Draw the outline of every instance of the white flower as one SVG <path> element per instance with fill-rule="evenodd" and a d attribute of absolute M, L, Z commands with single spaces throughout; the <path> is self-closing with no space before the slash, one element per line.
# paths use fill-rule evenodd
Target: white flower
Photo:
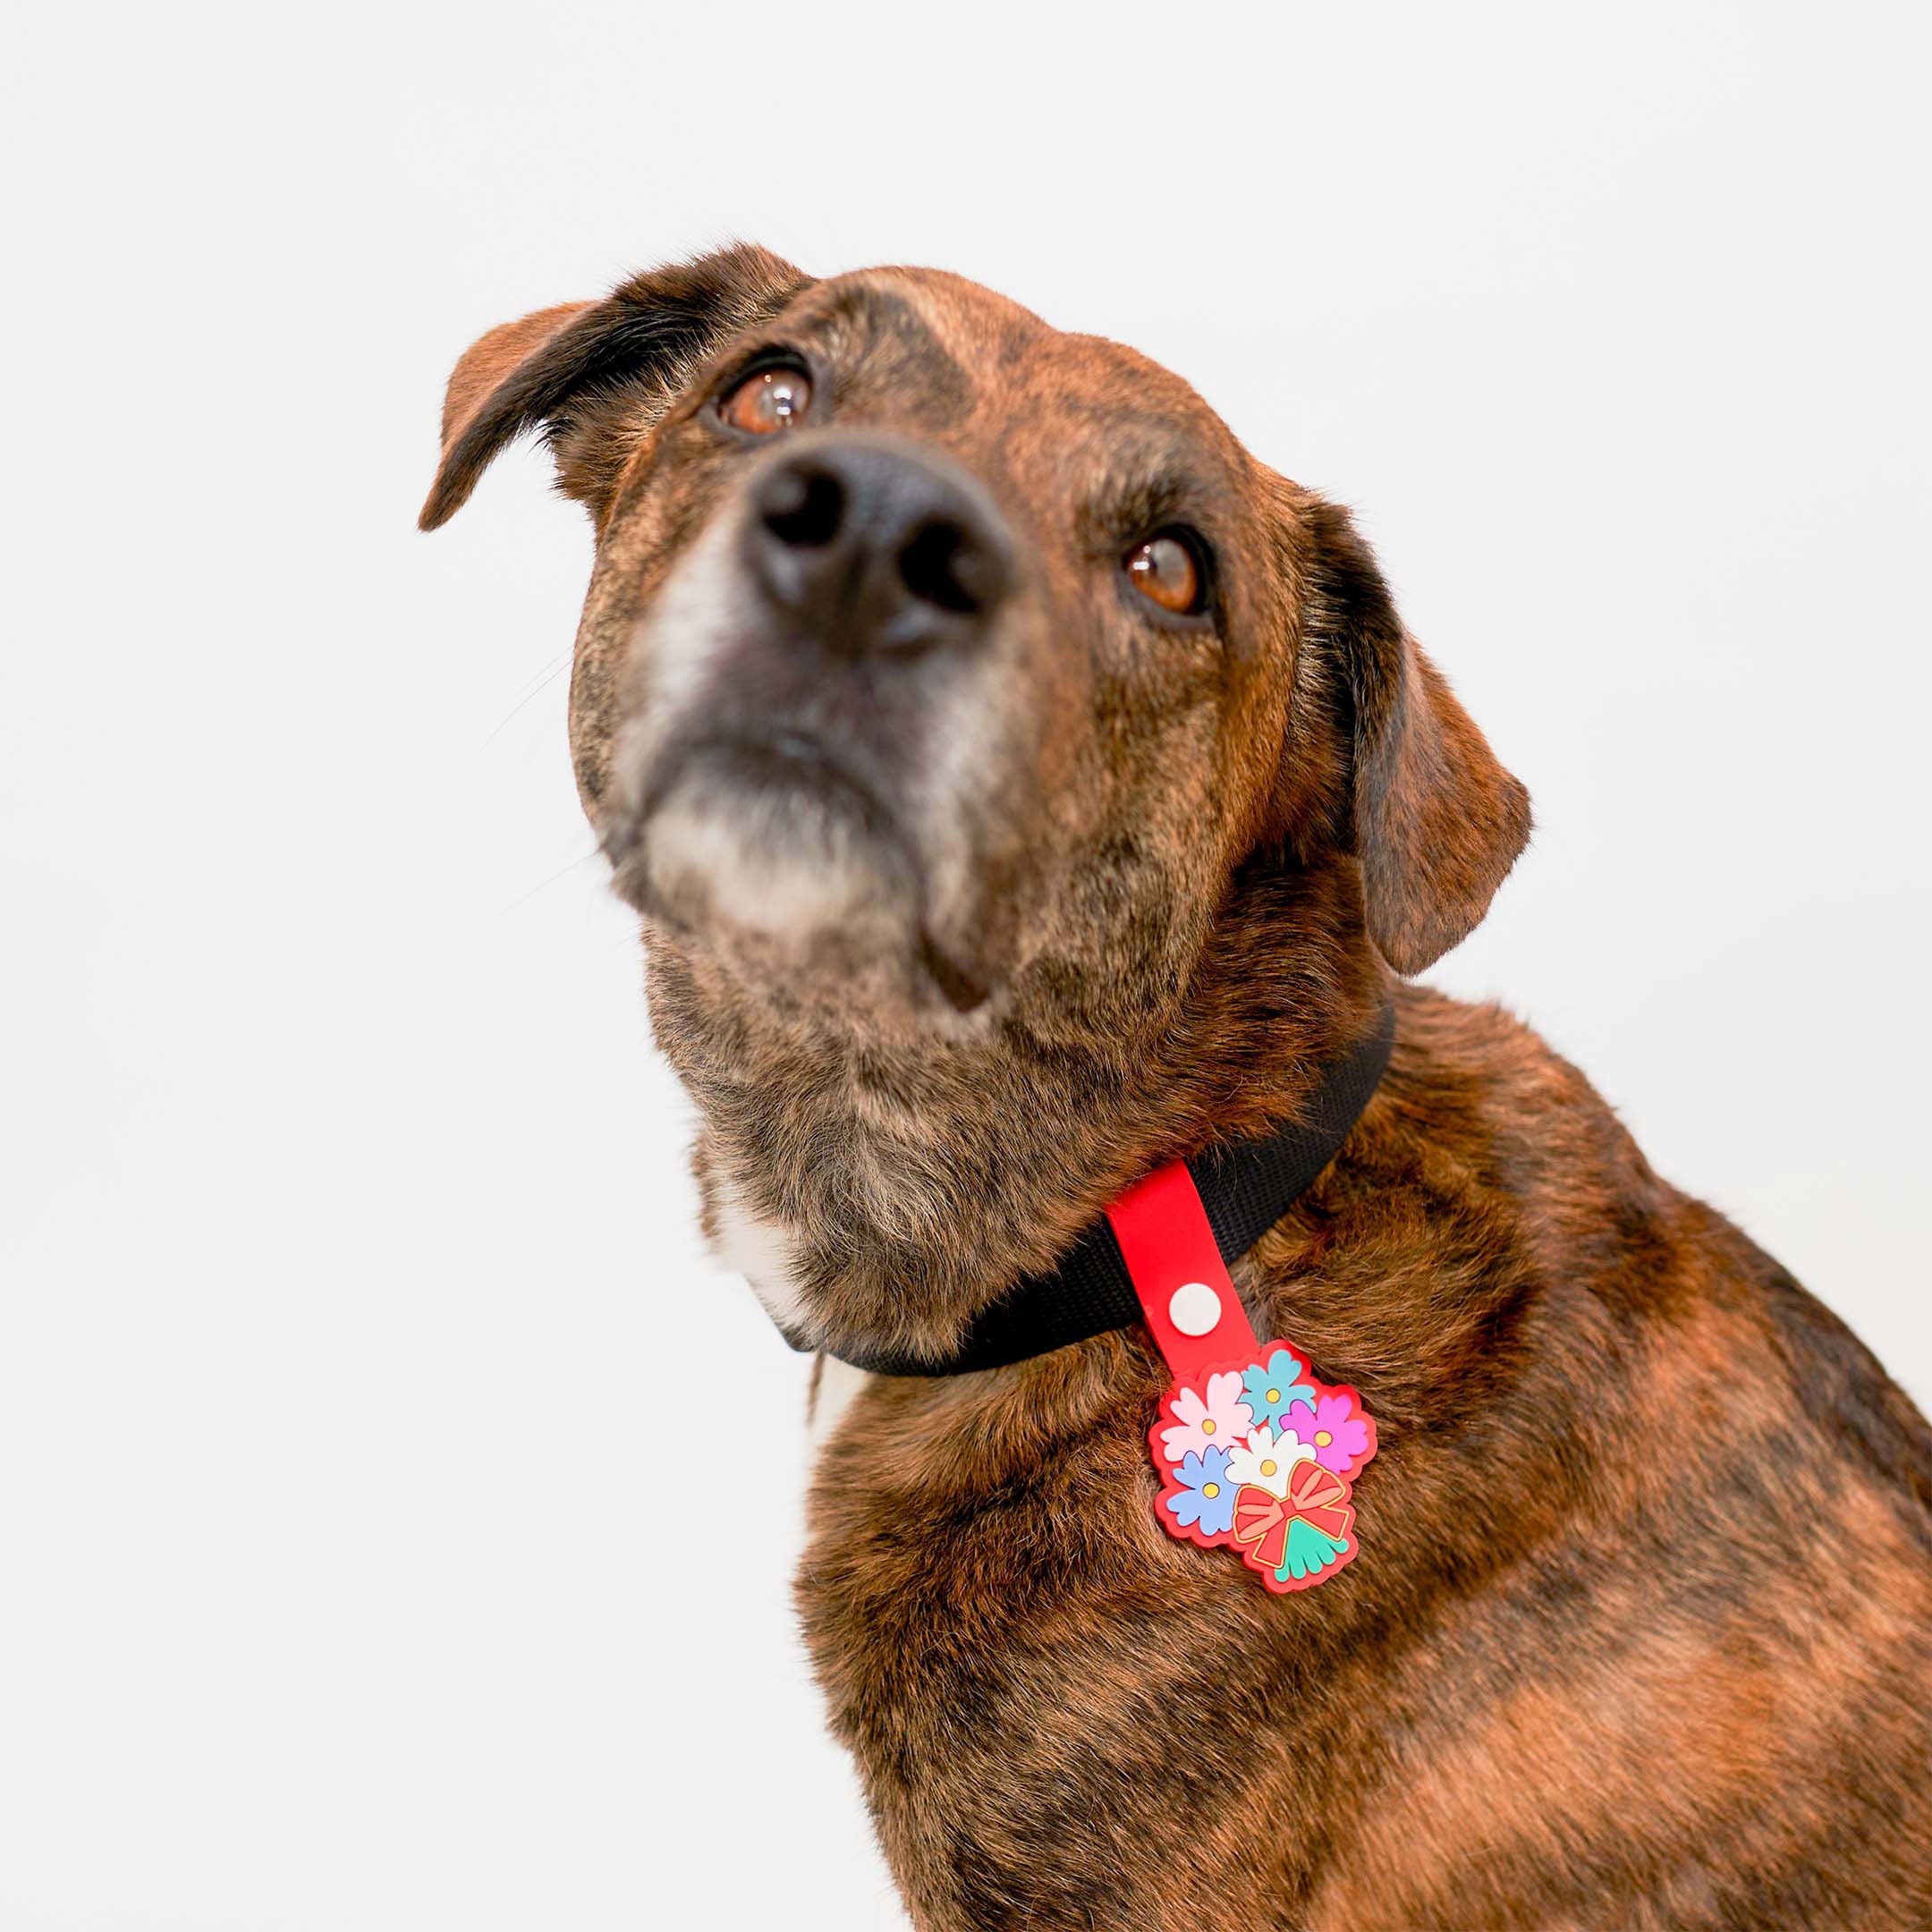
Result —
<path fill-rule="evenodd" d="M 1301 1443 L 1292 1430 L 1284 1428 L 1278 1435 L 1264 1427 L 1250 1433 L 1243 1446 L 1233 1449 L 1226 1471 L 1229 1480 L 1236 1485 L 1262 1487 L 1279 1498 L 1285 1496 L 1290 1471 L 1297 1462 L 1317 1460 L 1314 1446 Z"/>

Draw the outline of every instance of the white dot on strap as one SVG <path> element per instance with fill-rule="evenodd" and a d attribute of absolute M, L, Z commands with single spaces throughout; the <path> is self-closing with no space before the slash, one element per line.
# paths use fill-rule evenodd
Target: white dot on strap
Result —
<path fill-rule="evenodd" d="M 1221 1297 L 1214 1288 L 1204 1283 L 1191 1282 L 1176 1288 L 1170 1301 L 1168 1314 L 1174 1328 L 1184 1335 L 1199 1336 L 1210 1333 L 1220 1322 L 1222 1311 Z"/>

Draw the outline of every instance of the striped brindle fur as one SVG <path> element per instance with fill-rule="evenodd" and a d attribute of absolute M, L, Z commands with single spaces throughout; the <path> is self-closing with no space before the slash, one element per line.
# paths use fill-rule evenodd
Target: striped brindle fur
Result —
<path fill-rule="evenodd" d="M 1408 634 L 1347 515 L 1255 461 L 1182 382 L 1115 343 L 1067 334 L 956 276 L 895 267 L 817 282 L 763 250 L 735 247 L 493 331 L 457 366 L 426 525 L 451 514 L 506 440 L 540 428 L 597 536 L 572 685 L 574 768 L 620 889 L 642 912 L 655 1033 L 698 1105 L 697 1169 L 709 1234 L 787 1326 L 836 1351 L 945 1351 L 971 1318 L 1153 1165 L 1292 1116 L 1318 1074 L 1394 1000 L 1398 1036 L 1389 1075 L 1331 1166 L 1234 1270 L 1258 1333 L 1287 1335 L 1377 1419 L 1380 1452 L 1355 1486 L 1360 1561 L 1286 1599 L 1161 1530 L 1146 1435 L 1167 1374 L 1141 1335 L 1121 1331 L 1005 1369 L 936 1379 L 822 1371 L 799 1605 L 835 1733 L 852 1750 L 914 1924 L 938 1932 L 994 1928 L 1903 1928 L 1932 1924 L 1932 1452 L 1925 1422 L 1855 1339 L 1734 1226 L 1659 1179 L 1586 1080 L 1511 1018 L 1406 983 L 1478 921 L 1529 833 L 1527 801 Z M 1199 608 L 1156 607 L 1120 567 L 1167 531 L 1197 564 Z"/>

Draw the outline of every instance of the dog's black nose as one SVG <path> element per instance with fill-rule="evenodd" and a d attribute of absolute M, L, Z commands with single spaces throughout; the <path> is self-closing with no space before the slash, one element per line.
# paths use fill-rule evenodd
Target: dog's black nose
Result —
<path fill-rule="evenodd" d="M 974 638 L 1009 592 L 1013 576 L 1012 546 L 998 512 L 978 484 L 946 459 L 910 446 L 855 437 L 816 440 L 776 459 L 755 483 L 745 538 L 752 570 L 773 600 L 817 640 L 841 652 L 909 651 Z"/>

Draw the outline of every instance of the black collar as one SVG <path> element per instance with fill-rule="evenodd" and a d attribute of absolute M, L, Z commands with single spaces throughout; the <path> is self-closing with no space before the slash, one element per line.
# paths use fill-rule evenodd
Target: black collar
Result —
<path fill-rule="evenodd" d="M 1233 1263 L 1274 1225 L 1335 1156 L 1374 1094 L 1389 1061 L 1395 1030 L 1392 1006 L 1365 1039 L 1326 1069 L 1305 1116 L 1267 1137 L 1208 1149 L 1187 1161 L 1224 1262 Z M 1008 1365 L 1138 1322 L 1141 1309 L 1112 1228 L 1104 1215 L 1084 1231 L 1052 1272 L 1026 1278 L 976 1318 L 953 1355 L 941 1360 L 890 1352 L 827 1351 L 852 1366 L 885 1375 L 947 1376 Z M 786 1335 L 794 1348 L 808 1350 L 818 1344 Z"/>

